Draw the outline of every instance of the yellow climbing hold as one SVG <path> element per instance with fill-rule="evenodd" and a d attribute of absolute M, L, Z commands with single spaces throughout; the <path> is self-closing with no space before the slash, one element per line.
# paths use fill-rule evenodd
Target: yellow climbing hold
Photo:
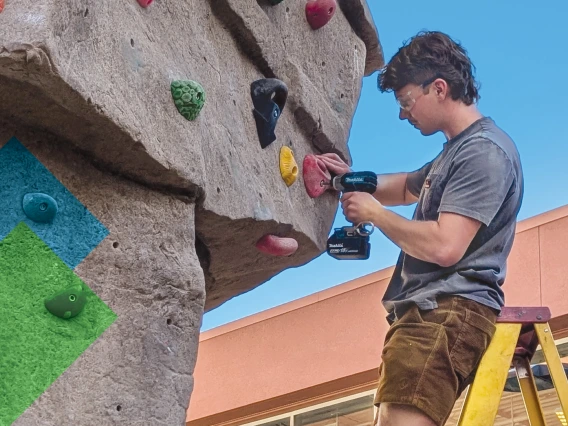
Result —
<path fill-rule="evenodd" d="M 280 170 L 282 178 L 288 187 L 290 186 L 296 181 L 298 173 L 298 166 L 294 158 L 292 150 L 288 146 L 283 146 L 280 151 Z"/>

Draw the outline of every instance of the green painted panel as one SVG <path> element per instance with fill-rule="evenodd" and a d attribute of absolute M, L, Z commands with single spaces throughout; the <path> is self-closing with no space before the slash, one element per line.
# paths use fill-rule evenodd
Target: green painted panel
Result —
<path fill-rule="evenodd" d="M 0 244 L 0 425 L 11 425 L 114 321 L 118 316 L 22 221 L 13 230 Z M 68 319 L 59 318 L 49 313 L 44 304 L 45 299 L 72 285 L 81 285 L 86 293 L 87 301 L 84 309 L 78 316 Z"/>

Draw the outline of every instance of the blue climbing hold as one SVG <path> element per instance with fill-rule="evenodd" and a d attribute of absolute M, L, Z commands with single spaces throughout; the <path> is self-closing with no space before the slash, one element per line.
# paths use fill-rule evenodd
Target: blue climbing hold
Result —
<path fill-rule="evenodd" d="M 41 193 L 29 193 L 23 196 L 23 209 L 27 217 L 37 223 L 51 223 L 57 214 L 58 208 L 57 202 L 49 195 Z"/>

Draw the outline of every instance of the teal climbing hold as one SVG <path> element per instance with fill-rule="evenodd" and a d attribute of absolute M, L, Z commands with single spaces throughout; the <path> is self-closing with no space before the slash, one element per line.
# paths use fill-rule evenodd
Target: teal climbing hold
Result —
<path fill-rule="evenodd" d="M 171 91 L 174 102 L 178 110 L 183 117 L 191 121 L 195 120 L 203 107 L 205 100 L 205 92 L 203 87 L 199 83 L 190 80 L 188 81 L 176 80 L 171 83 Z"/>
<path fill-rule="evenodd" d="M 52 222 L 56 215 L 58 210 L 57 202 L 51 196 L 41 193 L 29 193 L 23 196 L 23 210 L 27 217 L 37 223 L 48 223 Z"/>
<path fill-rule="evenodd" d="M 54 315 L 60 318 L 67 319 L 77 316 L 83 309 L 86 304 L 86 296 L 83 288 L 79 285 L 75 285 L 59 292 L 49 298 L 45 299 L 44 303 L 47 310 Z"/>

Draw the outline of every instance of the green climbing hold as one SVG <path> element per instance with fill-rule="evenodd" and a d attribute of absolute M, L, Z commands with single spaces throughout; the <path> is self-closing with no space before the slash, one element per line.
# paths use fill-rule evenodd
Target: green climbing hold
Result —
<path fill-rule="evenodd" d="M 48 311 L 59 318 L 68 319 L 77 316 L 83 309 L 86 303 L 86 295 L 81 285 L 75 285 L 59 292 L 53 296 L 45 300 L 45 306 Z"/>
<path fill-rule="evenodd" d="M 50 196 L 42 193 L 29 193 L 24 195 L 23 200 L 23 210 L 27 217 L 37 223 L 48 223 L 52 222 L 56 215 L 58 210 L 57 202 Z"/>
<path fill-rule="evenodd" d="M 188 120 L 192 121 L 196 119 L 202 108 L 205 102 L 205 92 L 203 88 L 199 83 L 190 80 L 188 81 L 176 80 L 171 83 L 171 92 L 176 106 L 181 115 Z"/>

